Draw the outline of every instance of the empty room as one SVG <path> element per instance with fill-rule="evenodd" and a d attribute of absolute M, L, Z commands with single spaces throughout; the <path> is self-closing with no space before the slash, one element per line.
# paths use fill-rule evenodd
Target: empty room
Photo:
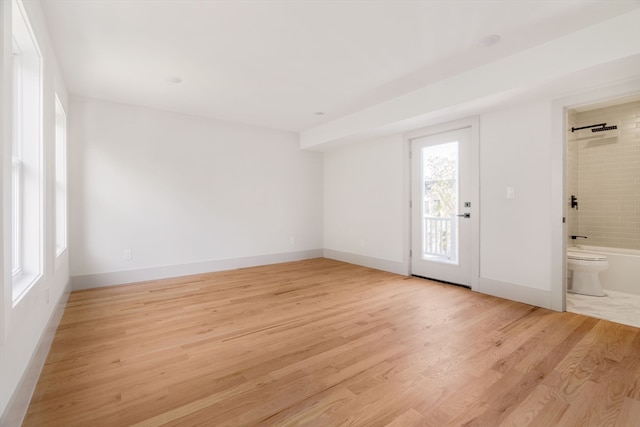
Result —
<path fill-rule="evenodd" d="M 0 315 L 0 426 L 520 426 L 640 426 L 640 3 L 636 0 L 83 0 L 1 0 L 0 5 L 0 117 L 2 220 Z"/>

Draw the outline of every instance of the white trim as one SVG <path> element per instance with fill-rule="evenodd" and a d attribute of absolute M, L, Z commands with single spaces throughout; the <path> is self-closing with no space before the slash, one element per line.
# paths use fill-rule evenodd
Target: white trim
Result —
<path fill-rule="evenodd" d="M 21 271 L 12 277 L 12 289 L 13 297 L 12 304 L 13 302 L 12 308 L 18 305 L 22 299 L 44 275 L 40 272 L 33 274 L 25 274 Z"/>
<path fill-rule="evenodd" d="M 0 426 L 21 426 L 26 414 L 38 380 L 51 346 L 57 329 L 64 312 L 71 289 L 71 283 L 68 281 L 47 323 L 25 370 L 20 380 L 8 402 L 4 412 L 0 418 Z"/>
<path fill-rule="evenodd" d="M 330 259 L 375 269 L 397 274 L 407 276 L 407 268 L 405 263 L 401 262 L 388 260 L 357 254 L 328 249 L 324 249 L 324 257 Z"/>
<path fill-rule="evenodd" d="M 44 58 L 38 44 L 37 39 L 34 32 L 30 22 L 29 16 L 26 11 L 22 0 L 12 0 L 12 6 L 15 6 L 19 12 L 23 21 L 27 24 L 26 26 L 27 34 L 30 38 L 36 53 L 40 58 Z M 12 28 L 12 31 L 15 35 L 15 32 Z"/>
<path fill-rule="evenodd" d="M 207 261 L 184 264 L 122 271 L 73 276 L 71 278 L 72 287 L 73 291 L 93 288 L 111 286 L 146 281 L 228 270 L 310 259 L 323 257 L 322 249 L 309 250 L 229 259 Z"/>
<path fill-rule="evenodd" d="M 22 224 L 23 220 L 21 207 L 23 198 L 21 186 L 23 170 L 23 166 L 21 150 L 22 146 L 22 87 L 22 67 L 20 59 L 21 52 L 13 34 L 12 37 L 12 78 L 11 82 L 12 90 L 11 94 L 12 98 L 12 118 L 11 159 L 11 231 L 12 251 L 12 280 L 16 282 L 22 273 Z"/>
<path fill-rule="evenodd" d="M 14 107 L 19 109 L 19 121 L 14 121 L 12 140 L 12 153 L 19 161 L 21 175 L 19 181 L 19 205 L 12 194 L 12 216 L 17 215 L 20 222 L 16 228 L 19 232 L 17 245 L 13 245 L 12 256 L 19 257 L 19 263 L 13 273 L 12 298 L 14 307 L 44 274 L 44 222 L 46 169 L 44 155 L 44 142 L 43 137 L 44 59 L 27 13 L 21 0 L 12 0 L 11 6 L 12 34 L 13 40 L 21 52 L 22 67 L 20 85 L 20 105 Z M 13 147 L 19 147 L 20 153 L 13 152 Z M 32 72 L 24 74 L 26 69 Z"/>
<path fill-rule="evenodd" d="M 54 93 L 55 128 L 54 149 L 54 190 L 53 195 L 54 201 L 55 253 L 56 259 L 60 258 L 67 248 L 68 244 L 68 201 L 67 166 L 67 115 L 57 93 Z"/>
<path fill-rule="evenodd" d="M 551 291 L 547 291 L 511 283 L 497 281 L 480 277 L 478 285 L 478 292 L 531 305 L 551 309 Z"/>

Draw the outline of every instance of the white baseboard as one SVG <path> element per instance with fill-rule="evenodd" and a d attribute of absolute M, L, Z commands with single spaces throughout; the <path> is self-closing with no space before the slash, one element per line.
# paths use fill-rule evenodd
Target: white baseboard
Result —
<path fill-rule="evenodd" d="M 62 293 L 40 338 L 35 350 L 30 359 L 26 369 L 15 390 L 10 399 L 0 420 L 0 426 L 21 426 L 26 414 L 41 372 L 47 357 L 57 329 L 64 312 L 71 289 L 71 284 L 69 280 Z"/>
<path fill-rule="evenodd" d="M 482 293 L 512 300 L 540 307 L 551 309 L 551 292 L 528 287 L 511 283 L 502 282 L 484 278 L 478 278 L 478 288 L 472 290 Z M 324 257 L 327 258 L 398 274 L 407 276 L 409 273 L 409 266 L 402 262 L 398 262 L 328 249 L 324 249 Z"/>
<path fill-rule="evenodd" d="M 219 271 L 273 264 L 322 257 L 323 253 L 322 249 L 300 251 L 248 257 L 220 260 L 215 260 L 202 262 L 150 268 L 94 274 L 75 276 L 71 278 L 73 291 L 78 290 L 109 286 L 175 277 Z"/>
<path fill-rule="evenodd" d="M 324 257 L 327 258 L 376 269 L 402 275 L 408 275 L 408 267 L 403 262 L 399 262 L 382 259 L 356 254 L 329 249 L 324 249 Z"/>
<path fill-rule="evenodd" d="M 478 285 L 478 292 L 528 304 L 544 308 L 551 309 L 551 291 L 547 291 L 528 287 L 511 283 L 502 282 L 480 277 Z"/>

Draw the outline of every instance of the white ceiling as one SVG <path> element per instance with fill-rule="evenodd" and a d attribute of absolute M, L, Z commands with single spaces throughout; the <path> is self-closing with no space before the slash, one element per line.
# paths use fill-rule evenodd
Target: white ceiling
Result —
<path fill-rule="evenodd" d="M 455 73 L 492 61 L 639 7 L 639 0 L 467 0 L 379 1 L 336 0 L 330 1 L 276 0 L 221 1 L 217 0 L 41 0 L 67 88 L 72 94 L 261 126 L 294 131 L 305 130 L 376 103 L 393 98 Z M 479 47 L 478 40 L 490 34 L 500 34 L 501 42 L 491 47 Z M 171 81 L 182 78 L 180 85 Z"/>

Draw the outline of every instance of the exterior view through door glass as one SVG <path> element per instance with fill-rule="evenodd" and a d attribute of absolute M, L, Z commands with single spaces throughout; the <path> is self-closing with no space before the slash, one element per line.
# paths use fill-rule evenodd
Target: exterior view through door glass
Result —
<path fill-rule="evenodd" d="M 470 174 L 470 128 L 457 130 L 413 139 L 411 143 L 412 161 L 412 237 L 411 264 L 412 274 L 420 276 L 467 286 L 471 284 L 470 269 L 471 255 L 470 240 L 472 207 L 470 201 L 471 189 Z"/>

